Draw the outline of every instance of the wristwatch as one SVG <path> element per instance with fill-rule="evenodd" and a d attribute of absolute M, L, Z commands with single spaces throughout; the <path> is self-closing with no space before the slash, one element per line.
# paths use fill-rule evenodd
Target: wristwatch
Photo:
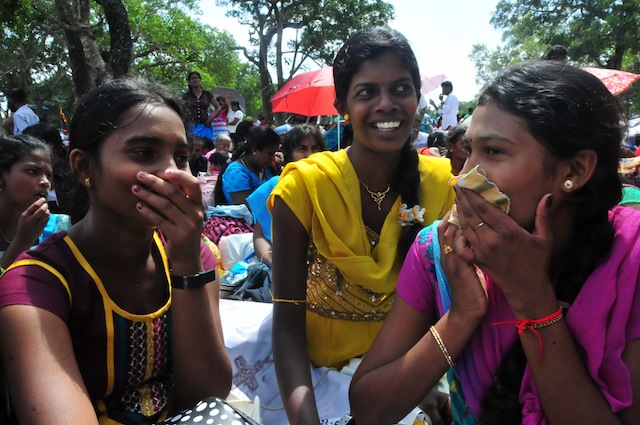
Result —
<path fill-rule="evenodd" d="M 213 270 L 205 271 L 190 275 L 181 275 L 181 276 L 170 274 L 172 288 L 177 289 L 190 289 L 199 288 L 216 279 L 216 271 L 214 268 Z"/>

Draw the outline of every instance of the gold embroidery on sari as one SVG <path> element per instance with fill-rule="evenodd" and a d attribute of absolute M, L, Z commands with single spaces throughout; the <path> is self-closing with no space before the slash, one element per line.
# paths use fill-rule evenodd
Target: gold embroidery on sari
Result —
<path fill-rule="evenodd" d="M 308 252 L 308 275 L 306 299 L 308 309 L 322 316 L 333 318 L 356 321 L 379 321 L 384 320 L 392 305 L 394 292 L 386 293 L 375 293 L 358 284 L 347 282 L 335 265 L 319 254 L 315 245 L 311 241 Z M 372 246 L 377 246 L 379 235 L 367 228 L 367 235 Z"/>

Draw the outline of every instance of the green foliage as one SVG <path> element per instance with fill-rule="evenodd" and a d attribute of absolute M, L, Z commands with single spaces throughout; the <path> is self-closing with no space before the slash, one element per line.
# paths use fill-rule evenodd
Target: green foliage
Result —
<path fill-rule="evenodd" d="M 231 49 L 235 42 L 230 34 L 201 23 L 191 16 L 199 13 L 197 0 L 124 0 L 128 14 L 134 44 L 131 68 L 132 74 L 155 80 L 172 88 L 176 94 L 181 94 L 186 88 L 186 75 L 191 69 L 201 73 L 204 87 L 212 89 L 219 86 L 235 87 L 240 83 L 260 95 L 254 79 L 251 83 L 250 73 L 239 60 L 237 51 Z M 0 8 L 0 19 L 4 41 L 0 46 L 0 92 L 5 93 L 13 87 L 22 87 L 27 91 L 32 102 L 46 106 L 57 112 L 60 105 L 69 116 L 73 103 L 73 91 L 66 44 L 57 18 L 54 0 L 18 0 L 14 2 L 3 2 Z M 90 2 L 91 12 L 91 31 L 101 51 L 108 57 L 110 47 L 109 30 L 102 8 L 95 2 Z M 261 109 L 261 103 L 247 97 L 247 102 L 257 110 Z"/>
<path fill-rule="evenodd" d="M 226 16 L 237 19 L 239 23 L 249 27 L 250 47 L 237 47 L 253 65 L 257 67 L 262 88 L 261 94 L 264 106 L 268 108 L 268 100 L 275 92 L 275 88 L 282 85 L 310 61 L 320 65 L 331 63 L 338 49 L 344 40 L 359 29 L 373 25 L 383 25 L 393 18 L 393 6 L 381 0 L 217 0 L 218 6 L 231 7 Z M 270 109 L 265 114 L 270 118 Z M 275 70 L 275 79 L 271 76 Z"/>
<path fill-rule="evenodd" d="M 518 61 L 542 58 L 551 46 L 561 44 L 569 50 L 569 62 L 580 67 L 588 66 L 612 68 L 638 73 L 640 69 L 640 0 L 499 0 L 491 22 L 497 29 L 503 29 L 505 45 L 491 51 L 482 45 L 476 45 L 470 57 L 475 62 L 478 72 L 477 82 L 483 84 L 487 82 L 504 66 Z M 634 86 L 628 93 L 623 94 L 620 98 L 630 111 L 640 112 L 640 99 Z"/>
<path fill-rule="evenodd" d="M 531 38 L 542 47 L 548 47 L 558 43 L 568 48 L 570 59 L 579 64 L 591 64 L 595 66 L 620 69 L 625 55 L 634 54 L 640 52 L 640 40 L 637 36 L 640 30 L 640 0 L 499 0 L 491 22 L 495 27 L 505 30 L 505 39 L 515 46 L 520 45 L 522 41 Z"/>
<path fill-rule="evenodd" d="M 158 12 L 158 1 L 147 3 L 136 0 L 127 0 L 129 4 L 129 14 L 131 25 L 134 30 L 134 55 L 133 72 L 170 86 L 186 88 L 186 76 L 191 69 L 200 72 L 203 80 L 203 87 L 230 86 L 235 80 L 239 65 L 238 54 L 227 47 L 233 44 L 233 39 L 228 33 L 219 31 L 194 19 L 180 8 L 167 5 L 165 10 Z"/>
<path fill-rule="evenodd" d="M 245 97 L 246 114 L 255 117 L 260 113 L 263 113 L 263 106 L 261 94 L 261 88 L 259 74 L 257 67 L 255 65 L 247 63 L 241 63 L 239 66 L 237 78 L 235 84 L 229 86 L 234 88 Z"/>

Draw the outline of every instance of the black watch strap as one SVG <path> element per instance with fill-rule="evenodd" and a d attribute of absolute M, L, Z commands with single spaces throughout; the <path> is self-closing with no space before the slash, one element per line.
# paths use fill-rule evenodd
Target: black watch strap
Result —
<path fill-rule="evenodd" d="M 170 276 L 171 280 L 171 284 L 174 289 L 190 289 L 199 288 L 216 279 L 216 271 L 214 268 L 213 270 L 205 271 L 190 275 L 185 275 L 179 276 L 171 274 Z"/>

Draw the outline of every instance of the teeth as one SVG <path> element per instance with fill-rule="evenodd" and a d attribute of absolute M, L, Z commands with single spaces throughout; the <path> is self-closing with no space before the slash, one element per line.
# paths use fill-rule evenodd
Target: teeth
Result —
<path fill-rule="evenodd" d="M 388 122 L 379 122 L 374 125 L 379 129 L 384 130 L 389 130 L 397 128 L 400 126 L 400 121 L 392 121 Z"/>

